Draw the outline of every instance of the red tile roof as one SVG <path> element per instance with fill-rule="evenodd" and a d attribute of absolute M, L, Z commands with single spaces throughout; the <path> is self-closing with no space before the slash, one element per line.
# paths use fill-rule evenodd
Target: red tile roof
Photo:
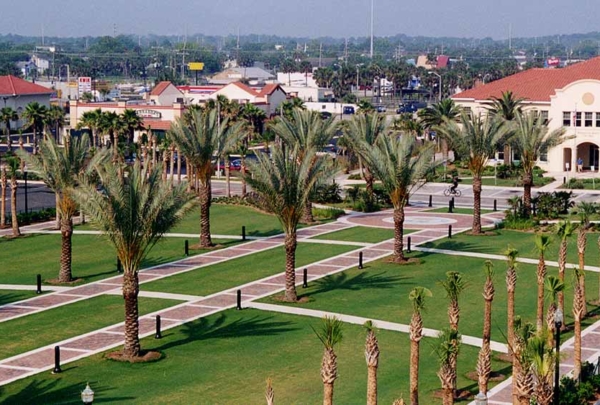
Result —
<path fill-rule="evenodd" d="M 164 92 L 171 84 L 171 82 L 169 81 L 161 81 L 153 88 L 150 94 L 150 95 L 154 96 L 158 96 Z"/>
<path fill-rule="evenodd" d="M 258 95 L 261 96 L 270 95 L 274 92 L 279 88 L 281 88 L 279 84 L 266 84 L 261 90 Z M 281 89 L 282 91 L 284 90 L 282 89 Z"/>
<path fill-rule="evenodd" d="M 21 95 L 44 94 L 49 94 L 53 93 L 53 90 L 27 81 L 11 75 L 6 76 L 0 76 L 0 95 Z"/>
<path fill-rule="evenodd" d="M 574 64 L 564 68 L 558 69 L 545 69 L 537 68 L 524 71 L 484 85 L 455 94 L 452 98 L 456 100 L 472 99 L 475 100 L 487 100 L 493 97 L 501 97 L 502 93 L 506 91 L 512 91 L 515 97 L 520 98 L 524 98 L 529 101 L 546 102 L 550 101 L 551 96 L 555 95 L 557 89 L 561 89 L 576 81 L 585 79 L 600 80 L 600 56 L 587 61 Z"/>
<path fill-rule="evenodd" d="M 436 67 L 439 68 L 444 68 L 448 67 L 449 61 L 450 60 L 449 56 L 443 55 L 438 55 L 437 58 Z"/>
<path fill-rule="evenodd" d="M 142 124 L 142 127 L 146 129 L 158 130 L 162 131 L 166 131 L 170 130 L 172 122 L 171 121 L 149 120 L 144 120 Z"/>
<path fill-rule="evenodd" d="M 232 82 L 231 85 L 235 85 L 246 92 L 255 96 L 259 95 L 258 94 L 255 90 L 244 84 L 240 82 Z"/>

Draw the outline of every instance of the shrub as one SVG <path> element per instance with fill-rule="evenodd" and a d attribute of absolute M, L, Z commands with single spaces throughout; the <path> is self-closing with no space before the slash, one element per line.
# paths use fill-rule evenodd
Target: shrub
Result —
<path fill-rule="evenodd" d="M 583 181 L 574 178 L 570 178 L 566 185 L 566 187 L 569 189 L 585 189 L 585 185 Z"/>
<path fill-rule="evenodd" d="M 362 176 L 359 174 L 351 174 L 348 178 L 348 180 L 362 180 Z"/>
<path fill-rule="evenodd" d="M 369 195 L 369 193 L 362 189 L 359 194 L 358 199 L 354 202 L 353 206 L 353 210 L 367 213 L 370 212 L 375 212 L 380 210 L 381 208 L 376 198 Z"/>
<path fill-rule="evenodd" d="M 536 206 L 536 213 L 539 218 L 548 219 L 554 219 L 560 217 L 558 215 L 567 214 L 569 209 L 574 206 L 574 202 L 572 200 L 572 192 L 559 191 L 559 192 L 548 193 L 544 192 L 539 193 L 536 197 L 532 199 L 532 203 Z"/>
<path fill-rule="evenodd" d="M 340 209 L 334 208 L 313 208 L 312 212 L 314 217 L 320 219 L 326 220 L 331 219 L 336 219 L 341 216 L 345 215 L 345 211 Z"/>
<path fill-rule="evenodd" d="M 56 217 L 56 212 L 55 208 L 46 208 L 38 211 L 34 211 L 26 213 L 17 213 L 17 219 L 20 224 L 28 224 L 48 221 Z M 7 215 L 7 222 L 10 223 L 11 217 Z"/>
<path fill-rule="evenodd" d="M 357 201 L 360 191 L 360 190 L 359 186 L 356 185 L 346 190 L 346 196 L 348 200 L 348 198 L 353 202 L 351 203 L 355 203 Z"/>
<path fill-rule="evenodd" d="M 318 186 L 315 191 L 313 197 L 315 202 L 320 203 L 338 203 L 342 201 L 341 194 L 341 188 L 339 184 L 335 183 L 331 184 L 323 184 Z"/>

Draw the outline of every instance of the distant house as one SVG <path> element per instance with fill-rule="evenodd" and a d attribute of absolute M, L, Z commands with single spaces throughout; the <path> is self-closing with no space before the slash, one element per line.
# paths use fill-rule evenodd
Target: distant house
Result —
<path fill-rule="evenodd" d="M 171 82 L 167 81 L 162 81 L 155 86 L 150 93 L 149 98 L 150 103 L 160 106 L 170 106 L 177 102 L 183 102 L 183 93 L 175 86 Z"/>
<path fill-rule="evenodd" d="M 230 100 L 234 100 L 241 104 L 251 103 L 264 110 L 267 115 L 274 114 L 281 103 L 286 100 L 287 96 L 286 92 L 277 84 L 269 84 L 261 88 L 253 88 L 240 82 L 234 82 L 221 88 L 210 95 L 209 98 L 215 99 L 217 96 L 222 95 L 226 97 Z"/>
<path fill-rule="evenodd" d="M 256 81 L 256 84 L 263 83 L 275 79 L 274 75 L 263 69 L 256 67 L 232 67 L 214 75 L 207 81 L 211 84 L 227 84 L 242 80 L 246 80 L 251 83 Z"/>
<path fill-rule="evenodd" d="M 54 91 L 48 88 L 30 82 L 11 75 L 7 76 L 0 76 L 0 108 L 5 107 L 10 107 L 16 111 L 20 117 L 28 104 L 32 102 L 36 102 L 49 108 L 51 95 Z M 20 128 L 26 124 L 20 120 L 13 124 L 11 128 Z"/>

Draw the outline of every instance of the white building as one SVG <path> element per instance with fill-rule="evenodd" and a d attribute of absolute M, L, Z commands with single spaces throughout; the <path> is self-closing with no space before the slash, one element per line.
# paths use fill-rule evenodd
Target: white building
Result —
<path fill-rule="evenodd" d="M 6 76 L 0 76 L 0 108 L 6 107 L 10 107 L 17 112 L 20 118 L 28 103 L 36 102 L 49 108 L 50 104 L 50 100 L 53 90 L 47 88 L 27 81 L 11 75 Z M 20 120 L 11 124 L 11 129 L 18 129 L 26 124 Z"/>
<path fill-rule="evenodd" d="M 486 114 L 484 103 L 493 97 L 501 97 L 503 92 L 512 91 L 515 98 L 524 98 L 524 110 L 535 109 L 548 119 L 550 130 L 562 127 L 566 129 L 566 135 L 574 137 L 554 148 L 538 162 L 539 166 L 549 171 L 556 172 L 570 170 L 575 172 L 577 158 L 582 157 L 584 170 L 598 170 L 600 163 L 599 153 L 600 141 L 600 56 L 584 62 L 579 63 L 560 69 L 530 69 L 516 74 L 451 96 L 457 104 L 470 110 L 474 114 Z"/>

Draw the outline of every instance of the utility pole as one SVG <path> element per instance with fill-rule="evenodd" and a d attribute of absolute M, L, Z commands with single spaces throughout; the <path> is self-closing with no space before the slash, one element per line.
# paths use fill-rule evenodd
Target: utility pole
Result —
<path fill-rule="evenodd" d="M 113 37 L 116 37 L 117 35 L 117 27 L 116 23 L 114 24 L 113 25 Z"/>
<path fill-rule="evenodd" d="M 513 24 L 509 23 L 508 30 L 508 35 L 509 49 L 512 50 L 512 25 Z"/>
<path fill-rule="evenodd" d="M 240 66 L 241 68 L 240 59 L 240 30 L 238 26 L 237 38 L 236 55 L 236 62 L 239 68 Z"/>
<path fill-rule="evenodd" d="M 370 46 L 370 58 L 373 59 L 374 51 L 374 41 L 373 37 L 374 33 L 374 0 L 371 0 L 371 19 Z"/>
<path fill-rule="evenodd" d="M 322 66 L 322 43 L 320 43 L 319 52 L 319 68 L 323 67 Z"/>

